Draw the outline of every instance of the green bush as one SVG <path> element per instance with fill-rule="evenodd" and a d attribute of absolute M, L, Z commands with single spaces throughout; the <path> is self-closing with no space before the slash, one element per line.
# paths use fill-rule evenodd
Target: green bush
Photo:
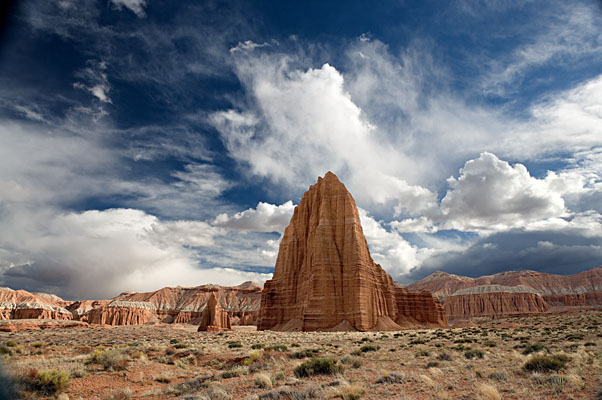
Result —
<path fill-rule="evenodd" d="M 470 359 L 477 358 L 481 359 L 485 356 L 484 355 L 483 351 L 476 349 L 471 349 L 473 350 L 469 350 L 464 353 L 466 359 Z"/>
<path fill-rule="evenodd" d="M 232 341 L 228 342 L 228 348 L 241 348 L 244 346 L 238 341 Z"/>
<path fill-rule="evenodd" d="M 304 377 L 320 374 L 330 375 L 338 373 L 342 373 L 344 370 L 343 366 L 337 364 L 336 360 L 329 358 L 314 358 L 307 361 L 295 368 L 294 372 L 295 376 L 299 378 Z"/>
<path fill-rule="evenodd" d="M 273 345 L 265 348 L 265 350 L 281 352 L 285 352 L 289 350 L 288 349 L 286 345 Z"/>
<path fill-rule="evenodd" d="M 0 355 L 6 354 L 7 355 L 12 355 L 12 351 L 7 347 L 3 345 L 0 345 Z"/>
<path fill-rule="evenodd" d="M 69 372 L 55 369 L 41 371 L 33 370 L 30 371 L 24 381 L 26 387 L 31 390 L 49 396 L 58 393 L 66 388 L 69 384 L 71 379 Z"/>
<path fill-rule="evenodd" d="M 426 350 L 420 350 L 416 352 L 416 357 L 426 357 L 430 356 L 430 352 Z"/>
<path fill-rule="evenodd" d="M 352 356 L 346 356 L 341 359 L 341 363 L 351 365 L 352 368 L 360 368 L 363 364 L 362 360 L 360 358 Z"/>
<path fill-rule="evenodd" d="M 97 349 L 89 359 L 88 363 L 95 363 L 99 364 L 106 370 L 111 370 L 115 369 L 117 370 L 125 368 L 126 358 L 120 349 L 114 348 L 112 349 Z"/>
<path fill-rule="evenodd" d="M 315 357 L 319 352 L 319 350 L 317 349 L 304 349 L 304 350 L 297 352 L 291 354 L 290 357 L 292 358 L 296 358 L 298 359 Z"/>
<path fill-rule="evenodd" d="M 381 384 L 401 384 L 405 383 L 406 380 L 404 376 L 399 374 L 393 373 L 389 373 L 391 374 L 386 374 L 379 378 L 376 383 Z"/>
<path fill-rule="evenodd" d="M 360 352 L 364 353 L 367 352 L 374 352 L 380 349 L 380 346 L 370 345 L 365 345 L 360 348 Z"/>
<path fill-rule="evenodd" d="M 251 349 L 257 350 L 259 349 L 263 349 L 264 347 L 264 345 L 262 344 L 253 344 L 251 347 Z"/>
<path fill-rule="evenodd" d="M 542 342 L 535 342 L 537 343 L 527 345 L 523 351 L 522 353 L 526 355 L 536 352 L 538 352 L 546 348 L 545 347 Z"/>
<path fill-rule="evenodd" d="M 545 356 L 534 357 L 530 360 L 525 363 L 523 367 L 526 371 L 537 372 L 545 372 L 558 371 L 565 368 L 568 361 L 567 357 L 563 355 L 556 355 L 551 357 Z"/>
<path fill-rule="evenodd" d="M 16 347 L 16 343 L 14 341 L 10 340 L 8 341 L 6 341 L 5 344 L 7 347 Z"/>

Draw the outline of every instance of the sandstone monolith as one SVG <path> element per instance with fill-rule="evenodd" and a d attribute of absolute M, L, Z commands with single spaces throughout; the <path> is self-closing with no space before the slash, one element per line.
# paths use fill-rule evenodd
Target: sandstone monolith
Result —
<path fill-rule="evenodd" d="M 362 230 L 359 214 L 354 199 L 346 188 L 332 172 L 329 172 L 305 193 L 294 213 L 281 241 L 273 278 L 265 283 L 261 301 L 258 329 L 315 331 L 320 330 L 393 330 L 408 322 L 423 324 L 446 325 L 446 319 L 440 304 L 427 292 L 423 294 L 399 290 L 389 275 L 371 258 L 368 246 Z M 400 314 L 399 303 L 409 305 Z M 415 313 L 417 303 L 421 309 L 420 313 Z"/>
<path fill-rule="evenodd" d="M 218 332 L 231 329 L 231 321 L 226 311 L 220 306 L 215 293 L 212 293 L 203 312 L 202 312 L 200 324 L 198 328 L 198 331 Z"/>

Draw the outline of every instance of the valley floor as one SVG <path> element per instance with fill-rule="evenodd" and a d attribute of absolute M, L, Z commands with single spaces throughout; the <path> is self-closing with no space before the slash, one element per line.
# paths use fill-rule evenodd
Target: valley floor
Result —
<path fill-rule="evenodd" d="M 198 333 L 192 325 L 51 329 L 0 334 L 0 349 L 4 365 L 0 386 L 8 387 L 10 376 L 22 386 L 20 398 L 98 399 L 163 398 L 207 399 L 303 399 L 307 398 L 390 399 L 602 399 L 602 313 L 593 309 L 577 313 L 523 317 L 484 322 L 475 327 L 387 332 L 297 333 L 259 332 L 246 328 L 220 333 Z"/>

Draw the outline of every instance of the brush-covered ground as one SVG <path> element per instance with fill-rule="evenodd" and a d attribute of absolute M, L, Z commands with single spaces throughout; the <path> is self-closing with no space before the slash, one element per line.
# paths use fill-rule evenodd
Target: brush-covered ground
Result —
<path fill-rule="evenodd" d="M 296 333 L 262 332 L 242 328 L 222 333 L 197 333 L 195 327 L 188 325 L 53 329 L 0 334 L 0 351 L 4 364 L 0 373 L 0 386 L 10 398 L 109 399 L 151 398 L 212 399 L 308 399 L 312 398 L 381 399 L 602 399 L 602 314 L 599 310 L 571 314 L 531 316 L 484 322 L 475 327 L 387 332 Z"/>

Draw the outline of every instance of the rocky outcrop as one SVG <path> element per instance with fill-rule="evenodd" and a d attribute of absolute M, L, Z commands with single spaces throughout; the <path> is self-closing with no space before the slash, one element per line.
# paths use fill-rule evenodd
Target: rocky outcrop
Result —
<path fill-rule="evenodd" d="M 203 312 L 210 297 L 214 295 L 235 325 L 253 325 L 257 322 L 262 288 L 255 282 L 246 282 L 238 286 L 228 287 L 210 284 L 196 287 L 170 287 L 151 292 L 139 293 L 126 292 L 110 300 L 89 300 L 70 302 L 53 295 L 39 293 L 35 294 L 20 290 L 15 291 L 7 288 L 0 288 L 0 320 L 7 320 L 31 318 L 44 319 L 69 319 L 95 324 L 120 325 L 140 325 L 148 323 L 182 323 L 199 324 Z"/>
<path fill-rule="evenodd" d="M 485 317 L 494 319 L 512 316 L 547 312 L 549 308 L 543 297 L 532 289 L 521 286 L 484 285 L 460 290 L 451 295 L 446 298 L 444 303 L 445 311 L 450 321 L 464 320 L 479 317 Z"/>
<path fill-rule="evenodd" d="M 602 306 L 602 266 L 591 270 L 572 275 L 556 275 L 527 270 L 521 271 L 510 271 L 477 278 L 472 278 L 460 276 L 438 271 L 419 281 L 407 286 L 410 290 L 429 290 L 440 299 L 444 299 L 459 290 L 472 287 L 485 285 L 520 286 L 531 289 L 542 296 L 545 301 L 551 306 L 558 307 L 589 306 Z"/>
<path fill-rule="evenodd" d="M 214 293 L 212 293 L 202 313 L 198 331 L 218 332 L 232 329 L 231 328 L 231 322 L 227 313 L 220 305 Z"/>
<path fill-rule="evenodd" d="M 0 320 L 25 319 L 45 319 L 68 320 L 73 319 L 72 313 L 66 308 L 69 303 L 56 296 L 43 293 L 31 293 L 24 290 L 13 290 L 9 288 L 0 287 Z"/>
<path fill-rule="evenodd" d="M 397 287 L 395 291 L 395 295 L 397 310 L 396 323 L 403 327 L 425 326 L 426 327 L 439 327 L 447 325 L 447 321 L 445 311 L 440 301 L 427 291 L 413 292 L 405 288 Z"/>
<path fill-rule="evenodd" d="M 334 174 L 329 172 L 305 193 L 294 213 L 281 241 L 273 278 L 265 283 L 262 295 L 258 329 L 314 331 L 318 330 L 353 329 L 362 331 L 400 328 L 399 324 L 409 322 L 416 323 L 445 324 L 445 316 L 440 308 L 435 307 L 438 301 L 427 293 L 421 294 L 398 289 L 388 274 L 372 260 L 362 229 L 357 208 L 351 195 Z M 417 314 L 418 307 L 423 309 Z"/>

